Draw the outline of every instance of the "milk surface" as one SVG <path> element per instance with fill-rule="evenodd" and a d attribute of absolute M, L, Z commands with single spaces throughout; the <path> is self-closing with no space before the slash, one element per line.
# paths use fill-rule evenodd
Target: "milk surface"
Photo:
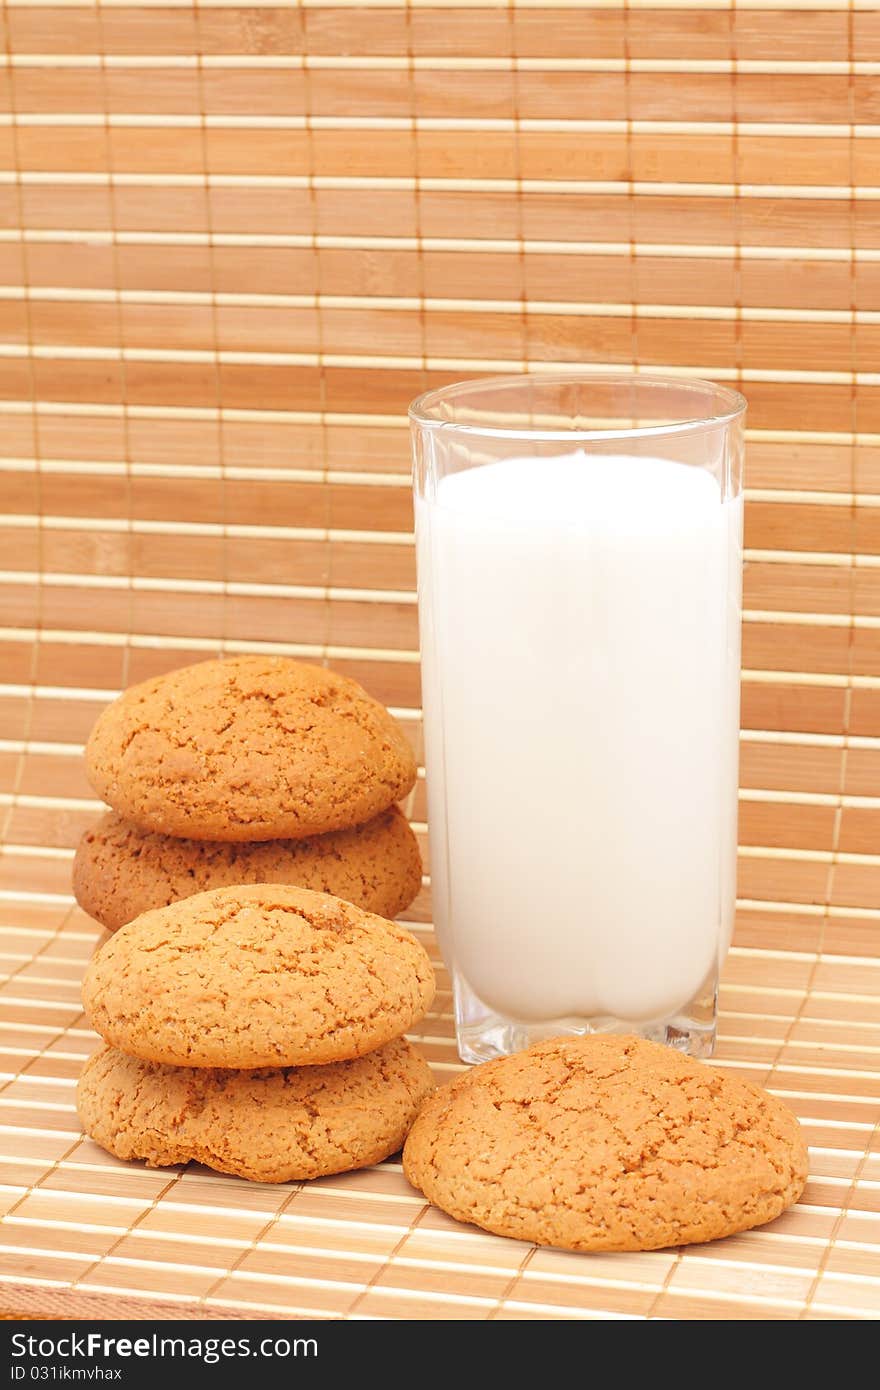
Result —
<path fill-rule="evenodd" d="M 575 455 L 511 459 L 445 476 L 417 508 L 431 856 L 438 935 L 447 961 L 487 1006 L 509 1017 L 528 1021 L 607 1016 L 634 1023 L 670 1017 L 696 995 L 728 946 L 734 896 L 738 726 L 741 500 L 723 501 L 716 478 L 702 469 L 655 458 Z"/>

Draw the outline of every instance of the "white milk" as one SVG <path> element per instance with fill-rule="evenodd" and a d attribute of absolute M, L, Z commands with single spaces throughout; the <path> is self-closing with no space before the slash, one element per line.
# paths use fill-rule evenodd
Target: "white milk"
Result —
<path fill-rule="evenodd" d="M 432 868 L 438 929 L 444 956 L 482 1001 L 500 1014 L 525 1021 L 606 1016 L 637 1022 L 668 1018 L 694 998 L 728 947 L 734 894 L 738 719 L 741 502 L 722 502 L 717 480 L 701 469 L 654 458 L 579 456 L 513 459 L 445 476 L 432 500 L 418 502 L 420 593 Z"/>

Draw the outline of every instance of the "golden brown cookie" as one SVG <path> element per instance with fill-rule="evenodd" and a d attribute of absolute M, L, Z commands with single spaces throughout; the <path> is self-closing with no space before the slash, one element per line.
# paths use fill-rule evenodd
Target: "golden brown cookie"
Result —
<path fill-rule="evenodd" d="M 360 827 L 303 840 L 225 843 L 182 839 L 140 830 L 110 811 L 81 838 L 73 864 L 73 890 L 81 908 L 112 931 L 145 912 L 211 889 L 250 883 L 285 883 L 330 893 L 382 917 L 393 918 L 413 901 L 420 889 L 422 869 L 418 843 L 403 813 L 395 805 Z"/>
<path fill-rule="evenodd" d="M 404 1148 L 405 1175 L 436 1205 L 458 1219 L 501 1235 L 574 1250 L 633 1251 L 712 1240 L 771 1221 L 799 1198 L 807 1177 L 807 1151 L 798 1121 L 788 1108 L 761 1088 L 665 1047 L 632 1037 L 602 1036 L 548 1040 L 518 1054 L 480 1065 L 437 1092 L 420 1113 Z"/>
<path fill-rule="evenodd" d="M 282 658 L 244 656 L 195 664 L 129 688 L 101 713 L 86 747 L 87 772 L 94 789 L 119 814 L 143 829 L 200 840 L 243 841 L 300 839 L 364 823 L 404 796 L 415 782 L 416 766 L 406 738 L 390 714 L 355 682 L 320 667 Z"/>
<path fill-rule="evenodd" d="M 133 1058 L 111 1047 L 102 1047 L 87 1063 L 78 1084 L 77 1107 L 85 1132 L 119 1159 L 141 1159 L 152 1167 L 196 1161 L 222 1172 L 262 1182 L 276 1183 L 314 1178 L 375 1164 L 398 1150 L 433 1081 L 427 1063 L 409 1043 L 399 1038 L 359 1059 L 320 1067 L 235 1071 L 169 1067 Z"/>
<path fill-rule="evenodd" d="M 401 927 L 328 895 L 286 885 L 252 885 L 209 891 L 143 915 L 120 928 L 92 958 L 83 982 L 83 1002 L 94 1029 L 109 1043 L 134 1056 L 171 1065 L 242 1068 L 312 1065 L 356 1058 L 401 1034 L 425 1014 L 435 991 L 434 974 L 429 957 L 415 937 Z"/>

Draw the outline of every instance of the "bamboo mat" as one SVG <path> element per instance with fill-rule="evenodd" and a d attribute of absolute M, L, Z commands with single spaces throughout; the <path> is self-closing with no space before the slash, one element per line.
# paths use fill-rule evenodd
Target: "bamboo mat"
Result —
<path fill-rule="evenodd" d="M 413 0 L 402 5 L 358 0 L 3 0 L 0 131 L 0 940 L 2 950 L 0 1130 L 0 1308 L 159 1315 L 157 1308 L 334 1317 L 868 1317 L 880 1312 L 880 338 L 880 15 L 873 0 Z M 82 773 L 81 746 L 100 707 L 127 683 L 224 651 L 281 651 L 334 665 L 396 709 L 420 754 L 420 695 L 406 405 L 422 389 L 490 371 L 545 371 L 560 365 L 692 373 L 735 384 L 748 396 L 738 930 L 722 993 L 720 1059 L 787 1096 L 809 1128 L 813 1177 L 802 1204 L 770 1229 L 701 1250 L 636 1257 L 572 1257 L 480 1236 L 426 1209 L 393 1165 L 304 1188 L 257 1189 L 192 1170 L 161 1175 L 114 1164 L 76 1134 L 72 1082 L 92 1042 L 79 1015 L 77 982 L 97 931 L 69 901 L 70 855 L 97 808 Z M 441 1080 L 457 1066 L 444 990 L 423 1042 Z M 406 807 L 424 840 L 424 783 Z M 428 886 L 413 913 L 430 937 Z"/>
<path fill-rule="evenodd" d="M 25 876 L 12 855 L 0 859 L 0 911 L 2 1084 L 0 1098 L 0 1309 L 74 1316 L 252 1316 L 427 1319 L 613 1318 L 808 1319 L 875 1318 L 880 1304 L 880 960 L 735 945 L 722 988 L 720 1061 L 786 1099 L 807 1127 L 811 1179 L 800 1203 L 769 1227 L 702 1247 L 635 1255 L 576 1255 L 532 1247 L 463 1227 L 427 1205 L 407 1184 L 397 1159 L 355 1174 L 278 1187 L 248 1184 L 193 1166 L 158 1171 L 116 1161 L 80 1134 L 72 1101 L 76 1076 L 96 1041 L 80 1013 L 79 980 L 101 931 L 67 896 L 68 853 L 29 860 Z M 448 982 L 426 921 L 414 921 L 439 964 L 440 989 L 434 1010 L 415 1037 L 443 1082 L 460 1069 L 452 1038 Z"/>

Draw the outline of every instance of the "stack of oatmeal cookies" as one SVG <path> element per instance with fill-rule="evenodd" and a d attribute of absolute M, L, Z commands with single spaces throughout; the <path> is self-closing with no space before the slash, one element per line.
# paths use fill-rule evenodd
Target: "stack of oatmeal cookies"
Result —
<path fill-rule="evenodd" d="M 414 785 L 416 766 L 407 742 L 390 714 L 353 682 L 330 671 L 285 659 L 246 657 L 201 663 L 128 689 L 98 720 L 87 747 L 89 779 L 113 810 L 82 841 L 75 864 L 76 898 L 115 934 L 95 953 L 82 992 L 88 1018 L 106 1044 L 90 1058 L 79 1084 L 78 1105 L 86 1132 L 117 1157 L 161 1165 L 197 1160 L 220 1171 L 268 1183 L 309 1178 L 371 1164 L 398 1150 L 432 1084 L 428 1065 L 402 1035 L 424 1015 L 434 994 L 434 968 L 417 938 L 388 919 L 412 901 L 422 882 L 418 845 L 396 802 Z"/>

